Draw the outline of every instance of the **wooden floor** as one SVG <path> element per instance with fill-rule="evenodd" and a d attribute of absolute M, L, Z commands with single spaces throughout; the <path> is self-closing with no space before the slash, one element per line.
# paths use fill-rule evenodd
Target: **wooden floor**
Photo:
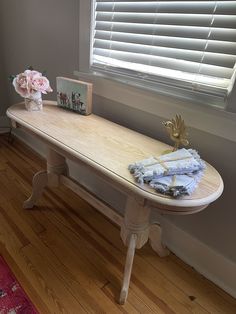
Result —
<path fill-rule="evenodd" d="M 86 313 L 168 313 L 222 313 L 236 313 L 236 300 L 225 293 L 193 270 L 174 255 L 164 258 L 159 258 L 148 245 L 138 251 L 135 257 L 130 289 L 127 303 L 123 306 L 118 305 L 115 301 L 118 297 L 121 285 L 122 274 L 126 251 L 120 239 L 119 229 L 72 192 L 63 187 L 56 190 L 47 189 L 37 207 L 32 210 L 22 210 L 22 203 L 30 194 L 32 177 L 35 172 L 45 167 L 45 162 L 29 149 L 16 139 L 12 145 L 8 144 L 6 135 L 0 137 L 0 250 L 18 279 L 35 305 L 42 314 L 51 313 L 67 313 L 71 314 Z"/>

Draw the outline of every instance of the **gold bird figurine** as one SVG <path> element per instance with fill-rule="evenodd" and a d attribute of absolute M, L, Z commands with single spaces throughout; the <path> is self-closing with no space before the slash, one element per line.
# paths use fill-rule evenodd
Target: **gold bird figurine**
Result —
<path fill-rule="evenodd" d="M 176 151 L 179 147 L 181 144 L 185 146 L 189 145 L 189 142 L 187 138 L 188 135 L 186 129 L 185 123 L 181 116 L 182 115 L 175 115 L 177 116 L 170 121 L 166 121 L 162 123 L 165 127 L 171 139 L 172 140 L 173 140 L 175 144 L 174 143 L 173 151 Z"/>

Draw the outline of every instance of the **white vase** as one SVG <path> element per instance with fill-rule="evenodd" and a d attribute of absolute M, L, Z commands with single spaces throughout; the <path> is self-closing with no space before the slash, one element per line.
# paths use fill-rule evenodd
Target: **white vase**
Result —
<path fill-rule="evenodd" d="M 26 110 L 31 111 L 38 111 L 42 110 L 43 107 L 42 94 L 41 92 L 37 92 L 34 94 L 29 98 L 25 98 L 25 104 Z"/>

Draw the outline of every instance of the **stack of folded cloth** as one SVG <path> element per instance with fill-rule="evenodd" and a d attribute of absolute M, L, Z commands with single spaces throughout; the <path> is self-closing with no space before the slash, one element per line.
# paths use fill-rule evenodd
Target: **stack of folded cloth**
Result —
<path fill-rule="evenodd" d="M 175 197 L 178 197 L 184 195 L 190 195 L 196 188 L 202 176 L 205 165 L 196 151 L 192 149 L 184 149 L 184 148 L 174 152 L 159 156 L 160 157 L 151 157 L 131 164 L 128 168 L 135 178 L 140 184 L 147 183 L 158 192 Z"/>

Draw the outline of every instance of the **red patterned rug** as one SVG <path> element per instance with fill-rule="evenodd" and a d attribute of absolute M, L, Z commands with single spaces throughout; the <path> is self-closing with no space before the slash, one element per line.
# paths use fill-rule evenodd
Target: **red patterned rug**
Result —
<path fill-rule="evenodd" d="M 23 289 L 17 281 L 4 259 L 0 255 L 0 314 L 39 314 L 39 313 L 29 299 Z"/>

